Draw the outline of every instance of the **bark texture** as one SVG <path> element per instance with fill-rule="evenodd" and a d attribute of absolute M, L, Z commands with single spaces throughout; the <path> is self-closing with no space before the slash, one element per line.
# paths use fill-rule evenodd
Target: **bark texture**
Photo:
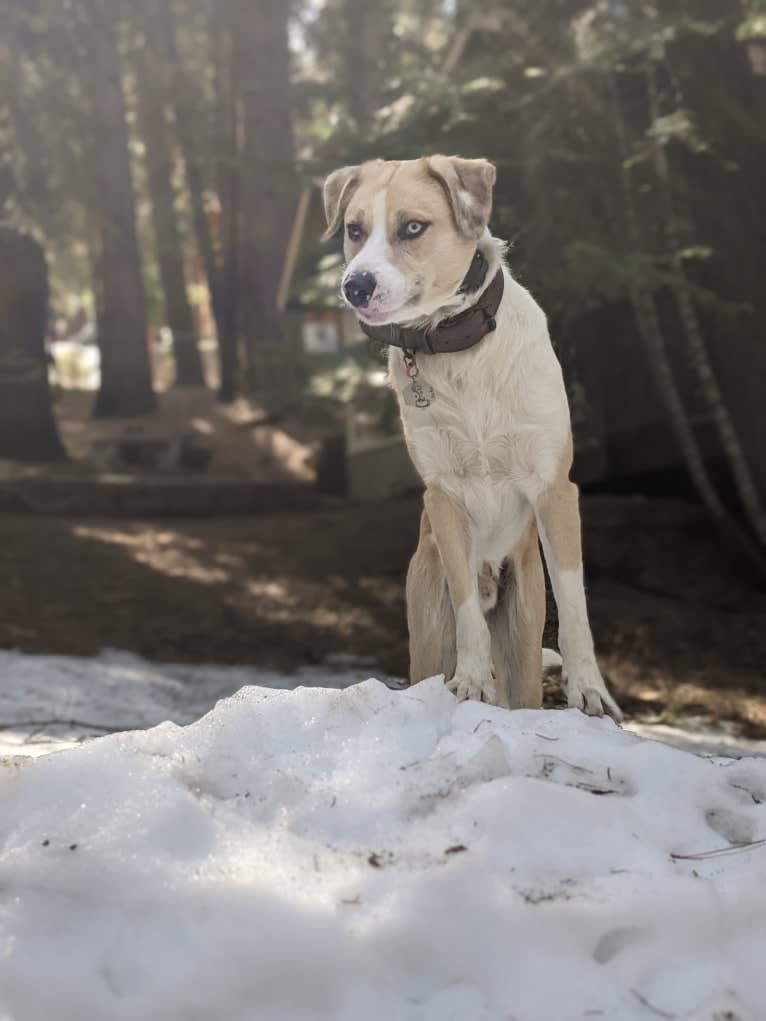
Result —
<path fill-rule="evenodd" d="M 0 458 L 29 462 L 54 462 L 66 459 L 52 412 L 45 341 L 48 299 L 47 266 L 42 248 L 32 239 L 6 227 L 0 227 Z"/>
<path fill-rule="evenodd" d="M 139 105 L 139 118 L 144 147 L 156 250 L 164 298 L 166 319 L 172 333 L 176 374 L 175 383 L 183 385 L 202 385 L 204 381 L 194 318 L 187 292 L 184 268 L 183 247 L 176 212 L 176 196 L 173 181 L 173 154 L 166 116 L 166 88 L 161 60 L 145 46 L 138 62 L 137 86 Z"/>
<path fill-rule="evenodd" d="M 297 197 L 292 126 L 289 99 L 288 5 L 281 0 L 262 0 L 240 5 L 239 34 L 243 52 L 248 58 L 241 67 L 240 82 L 242 96 L 244 139 L 240 196 L 240 266 L 241 322 L 251 378 L 257 373 L 255 354 L 258 348 L 276 346 L 283 336 L 276 306 L 277 292 Z M 270 384 L 262 376 L 254 382 L 257 389 Z"/>
<path fill-rule="evenodd" d="M 147 341 L 146 304 L 135 218 L 135 198 L 131 170 L 121 64 L 114 9 L 106 0 L 85 0 L 88 22 L 82 73 L 83 90 L 89 107 L 95 164 L 91 169 L 94 183 L 91 208 L 99 240 L 102 314 L 99 337 L 102 379 L 94 411 L 100 417 L 141 415 L 153 411 L 155 406 Z"/>

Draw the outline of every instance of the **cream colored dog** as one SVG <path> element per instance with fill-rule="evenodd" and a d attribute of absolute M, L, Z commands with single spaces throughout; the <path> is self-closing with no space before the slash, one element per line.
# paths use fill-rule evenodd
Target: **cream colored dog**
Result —
<path fill-rule="evenodd" d="M 561 369 L 551 345 L 545 315 L 527 290 L 515 281 L 503 260 L 504 247 L 488 230 L 496 169 L 487 161 L 438 156 L 403 162 L 376 161 L 337 170 L 324 183 L 327 237 L 344 227 L 346 264 L 342 286 L 344 296 L 367 331 L 394 323 L 390 336 L 424 337 L 460 321 L 454 318 L 485 301 L 491 287 L 502 294 L 496 312 L 490 308 L 481 338 L 466 349 L 416 355 L 391 346 L 389 373 L 398 397 L 409 452 L 426 486 L 418 547 L 406 577 L 412 683 L 440 673 L 459 698 L 480 699 L 509 708 L 541 706 L 541 647 L 545 613 L 545 587 L 538 537 L 542 543 L 559 613 L 559 641 L 569 704 L 591 714 L 621 716 L 601 677 L 594 652 L 583 583 L 578 488 L 569 480 L 572 446 L 569 410 Z M 467 287 L 472 266 L 486 269 L 481 280 Z"/>

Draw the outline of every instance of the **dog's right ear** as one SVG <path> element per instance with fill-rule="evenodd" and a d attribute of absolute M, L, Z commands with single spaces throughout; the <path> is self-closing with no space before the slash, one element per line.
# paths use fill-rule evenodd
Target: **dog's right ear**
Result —
<path fill-rule="evenodd" d="M 349 200 L 359 180 L 360 166 L 348 166 L 339 169 L 330 174 L 324 182 L 323 193 L 324 207 L 327 223 L 327 227 L 322 240 L 328 240 L 334 236 L 341 226 Z"/>

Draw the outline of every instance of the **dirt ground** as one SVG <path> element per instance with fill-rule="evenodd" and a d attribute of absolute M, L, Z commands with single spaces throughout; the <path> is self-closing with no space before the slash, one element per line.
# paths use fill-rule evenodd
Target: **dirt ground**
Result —
<path fill-rule="evenodd" d="M 151 659 L 269 665 L 289 670 L 342 652 L 369 658 L 371 668 L 402 675 L 407 671 L 404 575 L 417 535 L 419 499 L 410 498 L 364 505 L 334 504 L 315 512 L 274 516 L 148 521 L 69 520 L 29 516 L 0 516 L 0 647 L 23 651 L 91 655 L 106 647 L 132 650 Z M 602 667 L 629 716 L 679 724 L 695 716 L 732 721 L 747 735 L 766 737 L 766 596 L 737 567 L 700 512 L 687 503 L 598 495 L 583 499 L 590 610 Z M 548 639 L 555 643 L 555 628 L 550 621 Z"/>
<path fill-rule="evenodd" d="M 91 414 L 95 393 L 75 390 L 62 390 L 57 394 L 54 410 L 60 434 L 69 458 L 65 463 L 50 465 L 30 465 L 0 459 L 0 481 L 27 478 L 97 480 L 115 469 L 103 465 L 100 450 L 117 439 L 165 440 L 193 436 L 197 445 L 210 450 L 211 458 L 203 477 L 213 480 L 268 483 L 314 480 L 313 462 L 317 446 L 317 434 L 293 418 L 288 431 L 279 424 L 269 424 L 265 414 L 243 399 L 228 405 L 221 405 L 212 391 L 203 387 L 183 387 L 166 390 L 157 394 L 157 412 L 138 418 L 92 419 Z M 129 472 L 132 479 L 157 478 L 158 470 L 128 465 L 122 473 Z"/>

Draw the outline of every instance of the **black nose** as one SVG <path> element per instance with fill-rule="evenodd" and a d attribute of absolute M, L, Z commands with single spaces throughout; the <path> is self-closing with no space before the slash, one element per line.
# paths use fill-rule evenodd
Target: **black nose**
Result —
<path fill-rule="evenodd" d="M 352 306 L 358 308 L 363 308 L 367 306 L 376 288 L 377 281 L 372 273 L 365 271 L 351 276 L 344 284 L 344 292 L 347 299 Z"/>

